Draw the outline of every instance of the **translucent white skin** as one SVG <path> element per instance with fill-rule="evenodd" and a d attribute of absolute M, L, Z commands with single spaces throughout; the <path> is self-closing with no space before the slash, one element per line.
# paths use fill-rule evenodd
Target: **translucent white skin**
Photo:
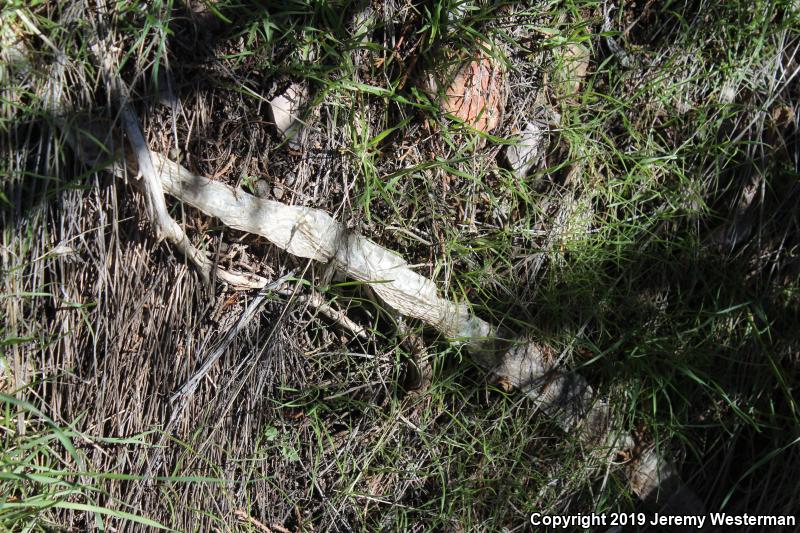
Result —
<path fill-rule="evenodd" d="M 469 343 L 489 339 L 495 336 L 494 328 L 484 321 L 472 315 L 464 304 L 457 304 L 438 296 L 436 286 L 432 281 L 410 269 L 402 257 L 362 236 L 348 231 L 338 222 L 322 210 L 299 206 L 290 206 L 276 201 L 259 198 L 210 179 L 194 175 L 179 165 L 153 152 L 152 159 L 162 181 L 165 192 L 218 219 L 231 228 L 265 237 L 275 245 L 295 256 L 323 262 L 334 262 L 337 268 L 349 277 L 368 283 L 385 304 L 404 316 L 420 319 L 440 331 L 448 337 Z"/>

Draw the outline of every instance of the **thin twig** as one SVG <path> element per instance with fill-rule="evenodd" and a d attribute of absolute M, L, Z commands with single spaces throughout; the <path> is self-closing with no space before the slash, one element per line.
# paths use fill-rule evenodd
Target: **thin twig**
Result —
<path fill-rule="evenodd" d="M 367 333 L 365 329 L 347 316 L 345 312 L 335 308 L 326 302 L 324 298 L 318 291 L 311 289 L 310 294 L 297 296 L 295 299 L 298 303 L 305 304 L 318 311 L 329 319 L 359 338 L 367 339 Z M 293 289 L 284 289 L 275 291 L 279 294 L 286 296 L 291 296 L 295 293 Z"/>
<path fill-rule="evenodd" d="M 148 215 L 156 231 L 158 239 L 167 239 L 190 261 L 194 264 L 205 284 L 210 285 L 214 273 L 221 280 L 237 288 L 249 289 L 265 287 L 266 280 L 258 276 L 232 273 L 218 267 L 201 251 L 192 244 L 181 226 L 169 215 L 159 174 L 154 169 L 150 151 L 145 140 L 138 117 L 130 102 L 129 90 L 118 73 L 115 58 L 104 41 L 97 41 L 91 48 L 101 68 L 109 93 L 118 105 L 122 124 L 133 152 L 145 192 Z"/>
<path fill-rule="evenodd" d="M 240 521 L 249 523 L 257 529 L 263 533 L 272 533 L 272 530 L 267 526 L 261 522 L 251 516 L 245 511 L 241 509 L 239 509 L 235 511 L 234 510 L 234 514 Z"/>

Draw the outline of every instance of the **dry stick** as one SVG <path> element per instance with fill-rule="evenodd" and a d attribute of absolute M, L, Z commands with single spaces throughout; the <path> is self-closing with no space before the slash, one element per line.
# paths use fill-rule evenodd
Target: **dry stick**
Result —
<path fill-rule="evenodd" d="M 220 279 L 237 288 L 247 289 L 260 288 L 266 286 L 266 280 L 254 275 L 249 276 L 232 273 L 218 267 L 201 251 L 192 245 L 183 229 L 169 214 L 167 208 L 161 183 L 153 166 L 151 154 L 143 135 L 138 118 L 129 101 L 129 90 L 121 79 L 115 67 L 115 63 L 105 44 L 99 43 L 91 47 L 101 67 L 106 84 L 113 99 L 117 102 L 123 127 L 134 153 L 145 192 L 148 214 L 159 239 L 165 238 L 175 246 L 198 270 L 205 284 L 210 286 L 212 271 Z"/>
<path fill-rule="evenodd" d="M 228 227 L 264 237 L 280 248 L 296 256 L 333 264 L 342 273 L 368 284 L 387 306 L 405 316 L 418 319 L 435 328 L 452 341 L 462 343 L 477 363 L 526 394 L 565 431 L 596 447 L 607 457 L 623 451 L 632 458 L 626 469 L 632 489 L 639 497 L 683 514 L 704 513 L 702 503 L 680 479 L 674 463 L 654 447 L 638 447 L 632 436 L 613 431 L 607 402 L 595 400 L 596 394 L 586 380 L 577 374 L 565 372 L 536 341 L 523 340 L 505 351 L 499 330 L 471 313 L 468 307 L 439 297 L 436 286 L 432 281 L 411 270 L 403 258 L 364 237 L 350 232 L 324 211 L 301 206 L 289 206 L 280 202 L 258 198 L 245 192 L 194 174 L 157 153 L 149 152 L 149 158 L 165 192 L 209 215 L 217 218 Z M 110 169 L 120 176 L 120 160 L 108 164 Z M 139 158 L 126 157 L 128 167 L 136 165 Z"/>
<path fill-rule="evenodd" d="M 251 516 L 245 511 L 241 509 L 234 510 L 234 516 L 241 521 L 249 523 L 257 529 L 263 533 L 272 533 L 272 530 L 267 526 Z"/>
<path fill-rule="evenodd" d="M 327 303 L 322 295 L 318 291 L 311 289 L 309 295 L 299 295 L 294 298 L 298 304 L 304 304 L 316 310 L 335 323 L 359 338 L 366 340 L 368 336 L 365 328 L 356 323 L 346 315 L 346 313 L 338 309 Z M 295 291 L 291 289 L 280 289 L 275 292 L 283 296 L 294 296 Z"/>

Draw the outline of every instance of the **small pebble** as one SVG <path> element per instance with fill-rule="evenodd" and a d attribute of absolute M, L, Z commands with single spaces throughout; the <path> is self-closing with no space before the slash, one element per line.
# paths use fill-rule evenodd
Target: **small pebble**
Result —
<path fill-rule="evenodd" d="M 282 139 L 286 139 L 289 147 L 296 150 L 301 147 L 301 134 L 303 130 L 303 123 L 299 118 L 301 114 L 302 107 L 307 103 L 308 97 L 308 92 L 306 88 L 299 84 L 294 84 L 288 88 L 284 94 L 277 96 L 270 101 L 269 105 L 275 127 L 278 134 Z"/>
<path fill-rule="evenodd" d="M 265 198 L 268 197 L 270 193 L 270 189 L 269 185 L 265 179 L 259 179 L 255 185 L 255 195 L 261 198 Z"/>
<path fill-rule="evenodd" d="M 276 185 L 273 189 L 273 194 L 275 198 L 275 199 L 280 200 L 282 199 L 284 195 L 284 191 L 283 187 Z"/>
<path fill-rule="evenodd" d="M 507 147 L 506 152 L 506 158 L 513 173 L 518 179 L 522 179 L 529 173 L 532 168 L 538 164 L 542 157 L 544 150 L 546 127 L 538 121 L 527 122 L 524 130 L 520 134 L 520 139 L 518 143 Z"/>

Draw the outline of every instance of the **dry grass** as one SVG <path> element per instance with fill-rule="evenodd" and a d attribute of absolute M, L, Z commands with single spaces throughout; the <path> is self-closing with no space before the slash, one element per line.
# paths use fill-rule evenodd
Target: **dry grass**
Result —
<path fill-rule="evenodd" d="M 459 23 L 441 14 L 460 2 L 359 3 L 219 4 L 219 15 L 201 3 L 118 6 L 106 21 L 80 1 L 3 7 L 2 118 L 2 375 L 4 448 L 0 482 L 0 525 L 79 530 L 105 525 L 127 530 L 146 526 L 104 509 L 146 517 L 178 530 L 324 530 L 522 530 L 531 511 L 580 512 L 640 509 L 617 469 L 601 462 L 533 411 L 529 404 L 465 362 L 466 354 L 380 308 L 365 288 L 331 277 L 330 269 L 289 258 L 256 237 L 236 233 L 183 206 L 171 204 L 172 214 L 220 264 L 275 279 L 292 271 L 331 299 L 371 332 L 367 340 L 354 338 L 294 299 L 272 294 L 186 401 L 171 400 L 254 297 L 218 285 L 209 296 L 191 267 L 164 243 L 155 242 L 137 190 L 78 162 L 56 125 L 77 116 L 110 117 L 105 90 L 87 50 L 88 34 L 102 21 L 115 41 L 151 147 L 196 172 L 291 203 L 327 209 L 341 221 L 402 254 L 455 299 L 468 298 L 483 317 L 545 340 L 611 398 L 621 426 L 657 440 L 685 459 L 684 473 L 712 511 L 782 513 L 796 511 L 798 337 L 798 276 L 797 9 L 789 2 L 673 3 L 671 11 L 640 1 L 606 13 L 592 2 L 476 3 Z M 488 137 L 448 123 L 417 86 L 422 73 L 477 42 L 493 42 L 491 55 L 507 65 L 509 98 L 504 123 Z M 265 102 L 293 81 L 308 84 L 313 101 L 299 151 L 284 145 L 270 126 Z M 501 161 L 504 144 L 530 116 L 542 117 L 551 127 L 547 157 L 528 179 L 514 178 Z M 591 52 L 587 75 L 578 91 L 564 89 L 565 64 L 578 44 Z M 430 363 L 432 383 L 425 391 L 406 391 L 410 358 Z M 605 14 L 628 55 L 625 65 L 603 34 Z M 38 494 L 47 505 L 25 507 Z M 409 329 L 423 342 L 404 341 Z"/>

